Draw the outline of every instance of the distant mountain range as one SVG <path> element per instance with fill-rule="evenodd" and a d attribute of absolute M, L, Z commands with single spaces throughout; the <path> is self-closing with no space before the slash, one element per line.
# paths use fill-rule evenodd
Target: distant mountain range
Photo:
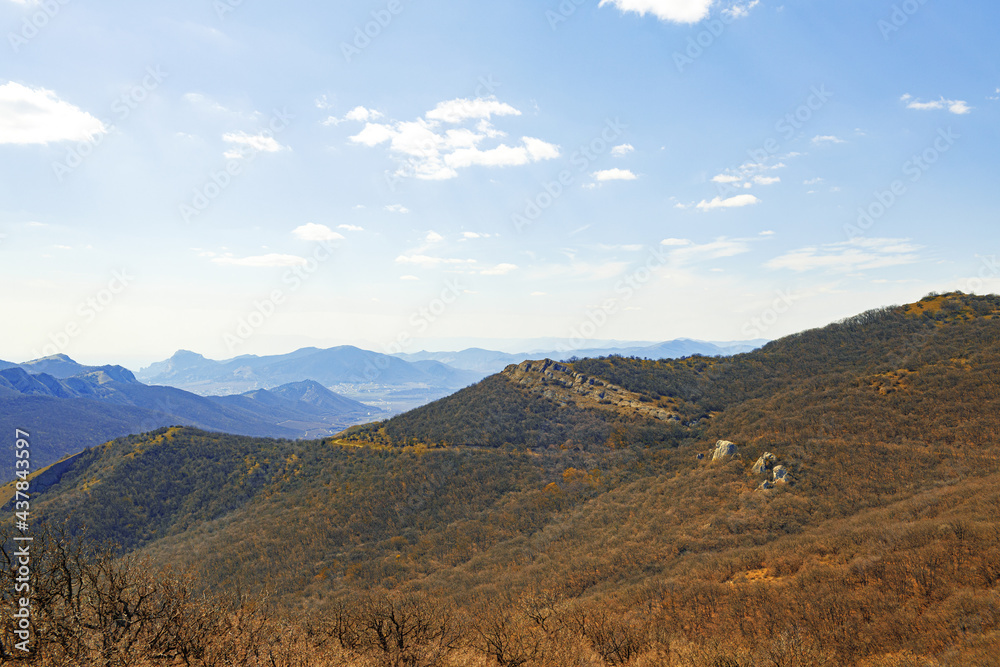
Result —
<path fill-rule="evenodd" d="M 46 465 L 65 455 L 116 437 L 174 425 L 185 425 L 243 435 L 294 438 L 314 438 L 333 434 L 351 425 L 387 416 L 380 410 L 339 395 L 310 380 L 233 396 L 204 397 L 170 386 L 148 386 L 138 381 L 131 371 L 119 366 L 90 367 L 81 365 L 63 354 L 23 364 L 2 364 L 0 372 L 0 420 L 12 426 L 33 432 L 33 458 L 36 465 Z M 13 453 L 4 448 L 0 463 L 7 471 Z"/>
<path fill-rule="evenodd" d="M 457 352 L 423 352 L 393 355 L 409 362 L 437 361 L 459 369 L 491 374 L 502 371 L 507 366 L 529 360 L 548 358 L 559 361 L 565 361 L 571 358 L 589 358 L 614 355 L 652 359 L 676 358 L 695 355 L 714 356 L 726 356 L 751 351 L 767 344 L 767 340 L 728 342 L 709 342 L 686 339 L 679 339 L 650 345 L 625 343 L 618 346 L 608 346 L 565 351 L 539 349 L 528 352 L 516 354 L 500 352 L 478 348 L 472 348 Z"/>
<path fill-rule="evenodd" d="M 216 362 L 190 351 L 179 351 L 169 359 L 140 370 L 135 376 L 143 382 L 181 387 L 203 395 L 217 395 L 271 388 L 308 379 L 329 387 L 340 385 L 377 385 L 385 387 L 410 388 L 418 387 L 435 390 L 455 390 L 482 379 L 483 374 L 454 368 L 434 360 L 410 361 L 349 346 L 341 346 L 328 349 L 304 348 L 288 354 L 262 357 L 247 355 Z"/>
<path fill-rule="evenodd" d="M 288 354 L 262 357 L 248 355 L 220 361 L 209 360 L 197 353 L 181 350 L 168 359 L 138 371 L 135 376 L 144 383 L 174 386 L 204 395 L 219 395 L 269 388 L 309 378 L 327 387 L 380 387 L 388 391 L 411 391 L 422 388 L 438 396 L 465 387 L 512 364 L 539 358 L 565 359 L 615 355 L 659 359 L 696 355 L 725 356 L 757 349 L 768 341 L 762 340 L 717 343 L 683 339 L 653 344 L 604 341 L 610 345 L 564 352 L 546 349 L 536 349 L 520 353 L 508 353 L 478 348 L 472 348 L 456 352 L 422 352 L 387 356 L 348 345 L 326 349 L 304 348 Z"/>
<path fill-rule="evenodd" d="M 516 354 L 473 348 L 458 352 L 428 352 L 391 356 L 347 346 L 326 349 L 306 348 L 284 355 L 259 357 L 247 355 L 216 362 L 193 352 L 183 350 L 136 373 L 119 366 L 85 366 L 62 354 L 18 364 L 0 360 L 0 418 L 37 432 L 35 456 L 39 463 L 50 463 L 69 453 L 118 437 L 168 426 L 181 425 L 251 436 L 296 438 L 329 436 L 355 424 L 376 420 L 441 399 L 515 363 L 545 357 L 556 359 L 618 355 L 660 359 L 694 355 L 723 356 L 753 349 L 764 341 L 713 343 L 683 339 L 652 345 L 599 341 L 612 347 L 577 350 L 571 353 L 539 350 Z M 12 454 L 7 452 L 0 461 L 3 466 Z"/>

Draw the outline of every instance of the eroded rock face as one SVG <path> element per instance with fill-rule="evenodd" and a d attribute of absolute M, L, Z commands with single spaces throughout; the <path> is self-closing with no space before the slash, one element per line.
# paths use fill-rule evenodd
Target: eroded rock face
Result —
<path fill-rule="evenodd" d="M 724 461 L 737 455 L 738 451 L 737 445 L 731 442 L 723 440 L 718 440 L 712 457 L 712 461 Z"/>
<path fill-rule="evenodd" d="M 680 420 L 680 416 L 672 410 L 642 400 L 642 396 L 596 378 L 572 371 L 568 365 L 547 359 L 542 361 L 528 361 L 506 367 L 502 374 L 511 381 L 547 398 L 565 403 L 571 400 L 580 407 L 593 408 L 625 413 L 635 413 L 661 421 Z"/>
<path fill-rule="evenodd" d="M 773 476 L 773 482 L 776 484 L 784 484 L 788 483 L 788 472 L 785 466 L 779 465 L 774 467 L 772 472 Z"/>

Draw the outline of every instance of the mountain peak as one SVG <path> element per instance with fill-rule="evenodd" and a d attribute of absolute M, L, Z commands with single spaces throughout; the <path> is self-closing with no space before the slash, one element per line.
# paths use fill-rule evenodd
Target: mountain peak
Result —
<path fill-rule="evenodd" d="M 25 364 L 32 364 L 44 362 L 59 362 L 75 364 L 78 363 L 67 355 L 61 353 L 40 358 L 25 362 Z"/>
<path fill-rule="evenodd" d="M 180 349 L 171 356 L 170 360 L 205 360 L 206 358 L 202 355 L 188 350 Z"/>

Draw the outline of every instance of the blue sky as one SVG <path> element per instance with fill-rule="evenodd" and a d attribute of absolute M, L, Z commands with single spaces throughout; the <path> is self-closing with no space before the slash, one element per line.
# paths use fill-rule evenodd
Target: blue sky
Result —
<path fill-rule="evenodd" d="M 1000 8 L 992 2 L 763 0 L 548 0 L 489 2 L 182 0 L 144 2 L 0 0 L 0 304 L 6 316 L 0 358 L 17 361 L 59 351 L 89 363 L 145 364 L 185 347 L 218 358 L 348 343 L 387 352 L 468 346 L 486 339 L 552 337 L 583 348 L 595 339 L 649 340 L 774 338 L 879 306 L 915 300 L 931 291 L 998 292 L 996 178 L 1000 137 L 1000 48 L 995 37 Z"/>

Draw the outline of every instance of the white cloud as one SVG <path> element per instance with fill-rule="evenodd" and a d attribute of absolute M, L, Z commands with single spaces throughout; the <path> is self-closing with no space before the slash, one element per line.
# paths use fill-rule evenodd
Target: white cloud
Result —
<path fill-rule="evenodd" d="M 379 119 L 385 115 L 380 112 L 361 106 L 357 106 L 346 114 L 343 118 L 339 118 L 332 116 L 323 121 L 323 125 L 338 125 L 343 122 L 351 121 L 360 122 L 367 122 Z"/>
<path fill-rule="evenodd" d="M 559 147 L 539 139 L 528 137 L 522 137 L 522 140 L 529 153 L 533 162 L 558 158 L 560 155 Z"/>
<path fill-rule="evenodd" d="M 427 233 L 425 240 L 426 243 L 437 243 L 443 241 L 444 237 L 436 232 L 432 230 Z"/>
<path fill-rule="evenodd" d="M 419 281 L 419 278 L 417 276 L 409 275 L 402 275 L 404 276 L 400 276 L 400 280 L 407 281 Z"/>
<path fill-rule="evenodd" d="M 467 232 L 463 232 L 463 238 L 468 240 L 475 239 L 481 239 L 490 238 L 492 235 L 488 233 L 483 233 L 471 232 L 465 231 Z"/>
<path fill-rule="evenodd" d="M 643 16 L 649 12 L 661 20 L 682 23 L 695 23 L 707 17 L 714 0 L 601 0 L 598 6 L 612 5 L 624 12 L 635 12 Z"/>
<path fill-rule="evenodd" d="M 455 169 L 473 166 L 501 167 L 506 166 L 520 166 L 546 159 L 551 159 L 559 156 L 559 148 L 540 140 L 528 137 L 523 137 L 524 145 L 513 147 L 502 144 L 495 148 L 483 151 L 475 147 L 463 148 L 445 156 L 444 161 L 447 166 Z"/>
<path fill-rule="evenodd" d="M 668 238 L 661 241 L 661 245 L 668 246 L 684 246 L 691 245 L 692 241 L 685 239 L 672 238 Z"/>
<path fill-rule="evenodd" d="M 313 241 L 326 241 L 343 240 L 345 237 L 329 228 L 325 225 L 314 223 L 308 223 L 293 230 L 293 235 L 300 240 Z"/>
<path fill-rule="evenodd" d="M 404 206 L 400 204 L 394 204 L 392 205 L 388 205 L 384 207 L 386 211 L 393 213 L 402 214 L 406 214 L 410 213 L 410 210 Z"/>
<path fill-rule="evenodd" d="M 754 177 L 753 182 L 758 185 L 769 185 L 776 184 L 781 182 L 781 177 L 771 177 L 758 175 Z"/>
<path fill-rule="evenodd" d="M 522 137 L 520 144 L 511 146 L 505 143 L 488 147 L 483 146 L 484 142 L 507 136 L 488 121 L 494 116 L 521 115 L 517 109 L 492 97 L 472 100 L 460 99 L 440 103 L 424 117 L 411 121 L 371 122 L 372 118 L 366 118 L 364 129 L 349 138 L 349 142 L 370 147 L 388 144 L 389 153 L 401 164 L 395 176 L 432 180 L 445 180 L 457 177 L 459 169 L 475 166 L 498 167 L 519 166 L 559 157 L 559 147 L 534 137 Z M 468 121 L 478 121 L 474 126 L 442 128 L 442 124 L 458 125 Z"/>
<path fill-rule="evenodd" d="M 466 99 L 457 99 L 439 103 L 435 108 L 426 114 L 426 118 L 433 121 L 441 121 L 446 123 L 457 124 L 469 119 L 491 119 L 493 115 L 502 116 L 520 116 L 521 112 L 508 104 L 500 102 L 494 95 L 488 98 Z"/>
<path fill-rule="evenodd" d="M 372 147 L 389 140 L 393 139 L 393 132 L 387 125 L 368 123 L 360 133 L 350 137 L 350 141 L 370 147 Z"/>
<path fill-rule="evenodd" d="M 635 151 L 635 147 L 630 144 L 623 144 L 614 147 L 610 153 L 615 157 L 623 157 Z"/>
<path fill-rule="evenodd" d="M 304 258 L 292 255 L 271 253 L 266 255 L 238 258 L 230 255 L 213 258 L 211 261 L 218 264 L 236 266 L 260 268 L 283 267 L 289 267 L 306 265 L 309 262 Z"/>
<path fill-rule="evenodd" d="M 516 265 L 507 263 L 501 263 L 489 269 L 485 269 L 479 272 L 482 275 L 505 275 L 519 268 Z"/>
<path fill-rule="evenodd" d="M 228 159 L 237 159 L 244 158 L 259 152 L 275 153 L 288 149 L 274 139 L 274 137 L 264 131 L 253 136 L 243 132 L 225 134 L 222 138 L 224 142 L 231 144 L 233 146 L 223 154 Z"/>
<path fill-rule="evenodd" d="M 949 100 L 942 97 L 938 100 L 927 102 L 921 102 L 909 95 L 910 94 L 905 94 L 901 97 L 901 101 L 907 102 L 907 108 L 915 110 L 942 110 L 946 109 L 953 114 L 962 115 L 970 113 L 972 109 L 966 101 L 958 100 Z"/>
<path fill-rule="evenodd" d="M 42 88 L 32 88 L 12 82 L 0 86 L 0 144 L 43 144 L 66 141 L 87 141 L 107 131 L 103 123 L 95 117 L 75 106 L 58 98 L 53 91 Z"/>
<path fill-rule="evenodd" d="M 346 231 L 359 232 L 364 231 L 364 228 L 359 226 L 348 224 L 340 224 L 338 228 Z"/>
<path fill-rule="evenodd" d="M 806 185 L 815 185 L 820 183 L 824 181 L 824 179 L 820 177 L 816 177 L 818 178 L 809 179 L 804 181 L 803 184 Z"/>
<path fill-rule="evenodd" d="M 604 170 L 595 172 L 592 174 L 595 179 L 600 182 L 615 181 L 625 180 L 623 181 L 635 180 L 639 177 L 632 172 L 633 171 L 614 168 L 615 169 Z"/>
<path fill-rule="evenodd" d="M 760 4 L 760 0 L 752 0 L 751 2 L 744 4 L 735 4 L 731 7 L 722 10 L 723 14 L 732 19 L 737 19 L 744 18 L 749 15 L 749 12 Z"/>
<path fill-rule="evenodd" d="M 807 247 L 792 251 L 769 261 L 766 266 L 773 269 L 788 269 L 799 272 L 820 269 L 825 269 L 832 272 L 849 272 L 882 268 L 914 263 L 920 259 L 916 253 L 923 247 L 911 243 L 906 239 L 876 238 L 858 238 L 846 242 L 827 244 L 820 247 Z"/>
<path fill-rule="evenodd" d="M 725 174 L 719 174 L 712 178 L 712 182 L 725 184 L 736 183 L 741 181 L 744 179 L 742 177 L 733 175 Z"/>
<path fill-rule="evenodd" d="M 812 138 L 812 143 L 817 145 L 830 143 L 837 144 L 841 144 L 846 142 L 844 140 L 832 135 L 819 135 Z"/>
<path fill-rule="evenodd" d="M 760 202 L 758 198 L 749 194 L 739 195 L 725 199 L 717 197 L 710 201 L 702 200 L 696 207 L 703 210 L 709 210 L 723 208 L 737 208 L 756 204 Z"/>

